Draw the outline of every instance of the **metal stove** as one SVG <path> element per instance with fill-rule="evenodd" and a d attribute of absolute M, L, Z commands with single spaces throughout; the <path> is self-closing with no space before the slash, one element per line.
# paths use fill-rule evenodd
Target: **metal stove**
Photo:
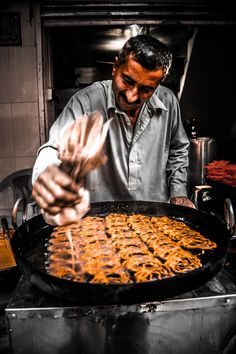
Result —
<path fill-rule="evenodd" d="M 232 250 L 221 272 L 214 278 L 203 286 L 180 296 L 163 301 L 131 305 L 93 306 L 78 306 L 73 302 L 47 294 L 32 285 L 26 277 L 22 276 L 6 309 L 6 315 L 10 336 L 11 350 L 13 354 L 23 353 L 38 354 L 78 353 L 89 354 L 160 354 L 179 353 L 184 354 L 215 353 L 236 353 L 236 265 L 234 251 Z"/>

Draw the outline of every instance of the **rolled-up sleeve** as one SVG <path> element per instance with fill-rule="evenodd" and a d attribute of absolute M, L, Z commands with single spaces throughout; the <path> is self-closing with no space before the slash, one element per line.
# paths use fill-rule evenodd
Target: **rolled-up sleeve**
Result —
<path fill-rule="evenodd" d="M 40 173 L 42 173 L 48 166 L 53 165 L 57 165 L 59 166 L 61 162 L 58 158 L 57 155 L 57 151 L 58 150 L 53 147 L 46 145 L 41 147 L 36 160 L 33 168 L 32 179 L 32 183 L 33 185 Z"/>

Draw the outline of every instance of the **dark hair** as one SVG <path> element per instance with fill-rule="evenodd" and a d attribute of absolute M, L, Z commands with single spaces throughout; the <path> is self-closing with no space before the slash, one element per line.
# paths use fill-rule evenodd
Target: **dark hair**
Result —
<path fill-rule="evenodd" d="M 161 68 L 165 70 L 167 75 L 172 63 L 172 55 L 166 45 L 161 42 L 157 39 L 149 35 L 143 35 L 141 34 L 133 37 L 130 37 L 119 52 L 119 60 L 120 64 L 125 63 L 127 57 L 132 54 L 134 60 L 136 61 L 144 67 L 149 70 L 155 70 Z"/>

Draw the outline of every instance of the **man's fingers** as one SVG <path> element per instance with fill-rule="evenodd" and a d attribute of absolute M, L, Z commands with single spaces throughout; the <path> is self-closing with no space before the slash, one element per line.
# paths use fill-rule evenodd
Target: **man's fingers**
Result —
<path fill-rule="evenodd" d="M 53 215 L 54 215 L 61 212 L 62 208 L 59 206 L 51 206 L 45 202 L 45 201 L 42 197 L 38 195 L 35 199 L 36 202 L 40 208 L 41 209 L 48 212 L 49 213 Z"/>
<path fill-rule="evenodd" d="M 173 204 L 185 206 L 192 208 L 195 208 L 195 205 L 186 197 L 175 197 L 173 198 L 172 198 L 170 202 L 172 203 L 170 204 Z"/>
<path fill-rule="evenodd" d="M 60 169 L 60 167 L 56 166 L 49 166 L 44 172 L 39 175 L 37 181 L 41 184 L 45 184 L 43 185 L 48 186 L 49 189 L 54 188 L 56 183 L 58 185 L 65 189 L 69 190 L 76 193 L 78 188 L 77 184 L 75 182 L 67 173 Z M 52 180 L 55 184 L 50 188 L 50 184 L 48 183 Z"/>
<path fill-rule="evenodd" d="M 44 171 L 39 175 L 33 186 L 32 195 L 36 202 L 40 208 L 48 211 L 53 214 L 61 211 L 61 207 L 68 205 L 72 205 L 78 197 L 78 193 L 79 187 L 65 172 L 60 170 L 57 166 L 50 166 Z"/>

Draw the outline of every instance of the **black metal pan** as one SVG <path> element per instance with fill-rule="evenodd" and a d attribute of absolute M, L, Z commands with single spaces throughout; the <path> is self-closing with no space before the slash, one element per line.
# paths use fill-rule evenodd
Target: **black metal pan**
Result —
<path fill-rule="evenodd" d="M 166 203 L 137 201 L 129 201 L 127 202 L 110 202 L 96 203 L 92 205 L 89 215 L 95 215 L 104 216 L 110 213 L 124 213 L 128 214 L 137 213 L 141 213 L 147 215 L 167 216 L 182 220 L 199 231 L 206 237 L 217 243 L 217 247 L 214 251 L 206 252 L 202 259 L 202 266 L 194 270 L 165 279 L 140 283 L 122 284 L 102 284 L 80 283 L 52 276 L 47 273 L 45 269 L 45 256 L 47 239 L 52 231 L 52 227 L 46 224 L 41 215 L 35 216 L 22 224 L 15 232 L 11 240 L 11 244 L 15 257 L 16 261 L 21 272 L 29 277 L 32 283 L 42 290 L 54 295 L 75 301 L 80 305 L 134 304 L 144 302 L 157 301 L 176 296 L 183 293 L 194 289 L 202 285 L 216 275 L 221 269 L 224 263 L 229 245 L 230 235 L 225 223 L 212 215 L 198 210 Z"/>

